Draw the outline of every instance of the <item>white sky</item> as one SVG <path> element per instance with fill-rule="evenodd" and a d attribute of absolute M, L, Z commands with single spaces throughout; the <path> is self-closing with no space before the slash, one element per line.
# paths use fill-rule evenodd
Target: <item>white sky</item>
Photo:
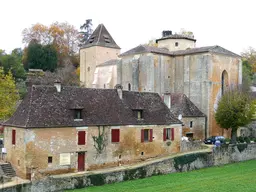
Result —
<path fill-rule="evenodd" d="M 216 0 L 212 1 L 200 0 L 159 0 L 155 1 L 143 0 L 127 0 L 125 1 L 117 0 L 28 0 L 0 0 L 0 49 L 4 49 L 8 52 L 15 48 L 23 46 L 21 34 L 22 30 L 38 22 L 43 24 L 48 25 L 55 21 L 63 22 L 66 21 L 79 29 L 86 19 L 92 19 L 94 30 L 99 23 L 103 23 L 106 27 L 118 45 L 122 48 L 121 52 L 126 51 L 153 38 L 160 38 L 163 30 L 171 30 L 178 33 L 182 27 L 193 32 L 197 40 L 196 47 L 212 45 L 219 45 L 236 53 L 240 54 L 242 51 L 250 46 L 256 48 L 256 38 L 253 36 L 256 35 L 255 18 L 256 18 L 255 9 L 256 1 L 252 0 Z"/>

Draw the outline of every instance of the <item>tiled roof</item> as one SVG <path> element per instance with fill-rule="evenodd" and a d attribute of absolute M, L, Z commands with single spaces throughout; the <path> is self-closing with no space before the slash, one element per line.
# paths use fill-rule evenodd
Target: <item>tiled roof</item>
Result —
<path fill-rule="evenodd" d="M 214 53 L 227 55 L 235 57 L 241 57 L 241 56 L 232 52 L 217 45 L 213 46 L 209 46 L 196 48 L 192 48 L 184 50 L 172 51 L 167 50 L 169 49 L 154 47 L 144 45 L 140 45 L 120 55 L 121 57 L 124 56 L 137 54 L 146 53 L 154 53 L 172 56 L 180 56 L 194 54 L 206 53 L 209 52 Z"/>
<path fill-rule="evenodd" d="M 183 50 L 174 51 L 170 52 L 170 55 L 176 56 L 185 55 L 201 53 L 211 52 L 212 53 L 222 54 L 236 57 L 241 57 L 241 56 L 230 51 L 221 47 L 221 46 L 216 45 L 214 46 L 208 46 L 204 47 L 194 48 Z"/>
<path fill-rule="evenodd" d="M 185 94 L 179 93 L 172 93 L 170 94 L 171 98 L 171 111 L 177 118 L 179 114 L 180 114 L 185 117 L 204 117 L 205 115 L 195 106 Z"/>
<path fill-rule="evenodd" d="M 186 39 L 191 40 L 196 42 L 196 38 L 195 40 L 194 38 L 187 35 L 178 34 L 175 34 L 171 35 L 164 37 L 161 38 L 156 40 L 156 43 L 159 41 L 166 39 Z"/>
<path fill-rule="evenodd" d="M 123 91 L 123 99 L 120 99 L 116 89 L 95 89 L 72 87 L 62 87 L 61 92 L 57 92 L 54 86 L 33 85 L 14 114 L 5 124 L 9 126 L 33 128 L 46 127 L 59 127 L 101 125 L 157 125 L 155 124 L 166 125 L 181 123 L 178 119 L 175 118 L 168 108 L 163 102 L 161 98 L 157 93 L 135 92 Z M 82 114 L 83 120 L 79 121 L 74 121 L 74 109 L 82 109 Z M 143 109 L 143 120 L 137 120 L 135 115 L 133 109 Z"/>
<path fill-rule="evenodd" d="M 108 47 L 113 48 L 120 49 L 120 48 L 116 43 L 106 28 L 103 24 L 99 24 L 97 28 L 96 28 L 92 34 L 86 42 L 84 46 L 81 48 L 85 48 L 93 46 L 97 46 Z"/>
<path fill-rule="evenodd" d="M 120 59 L 111 59 L 113 60 L 109 60 L 105 62 L 98 65 L 96 66 L 103 66 L 116 65 L 119 60 Z"/>
<path fill-rule="evenodd" d="M 165 48 L 161 48 L 150 46 L 144 45 L 140 45 L 130 50 L 119 55 L 120 57 L 125 56 L 137 54 L 146 53 L 155 53 L 160 54 L 169 55 L 171 54 L 169 50 Z"/>

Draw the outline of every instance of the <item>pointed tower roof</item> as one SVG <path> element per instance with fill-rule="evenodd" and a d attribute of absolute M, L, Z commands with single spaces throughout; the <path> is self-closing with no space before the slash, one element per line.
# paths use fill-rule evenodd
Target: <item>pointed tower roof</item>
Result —
<path fill-rule="evenodd" d="M 121 49 L 120 48 L 116 43 L 106 28 L 103 24 L 99 24 L 92 34 L 86 42 L 83 48 L 85 48 L 93 46 L 97 46 L 108 47 L 117 49 Z"/>

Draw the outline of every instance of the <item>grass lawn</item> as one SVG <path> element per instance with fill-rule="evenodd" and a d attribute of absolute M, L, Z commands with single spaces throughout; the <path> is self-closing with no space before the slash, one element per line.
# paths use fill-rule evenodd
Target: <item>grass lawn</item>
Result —
<path fill-rule="evenodd" d="M 167 192 L 171 191 L 176 192 L 216 192 L 256 192 L 256 160 L 247 161 L 239 163 L 231 164 L 219 167 L 215 167 L 207 168 L 189 172 L 179 173 L 149 177 L 149 178 L 135 180 L 101 186 L 89 187 L 85 189 L 69 190 L 69 192 L 84 192 L 82 191 L 91 192 Z"/>

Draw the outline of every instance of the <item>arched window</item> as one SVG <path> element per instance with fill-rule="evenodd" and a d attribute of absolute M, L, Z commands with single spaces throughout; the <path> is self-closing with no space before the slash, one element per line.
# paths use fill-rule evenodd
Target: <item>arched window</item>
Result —
<path fill-rule="evenodd" d="M 226 70 L 225 69 L 222 73 L 221 82 L 221 89 L 222 93 L 221 91 L 222 94 L 222 96 L 227 89 L 229 84 L 228 81 L 228 74 Z"/>
<path fill-rule="evenodd" d="M 131 85 L 132 84 L 128 83 L 128 90 L 131 91 Z"/>

